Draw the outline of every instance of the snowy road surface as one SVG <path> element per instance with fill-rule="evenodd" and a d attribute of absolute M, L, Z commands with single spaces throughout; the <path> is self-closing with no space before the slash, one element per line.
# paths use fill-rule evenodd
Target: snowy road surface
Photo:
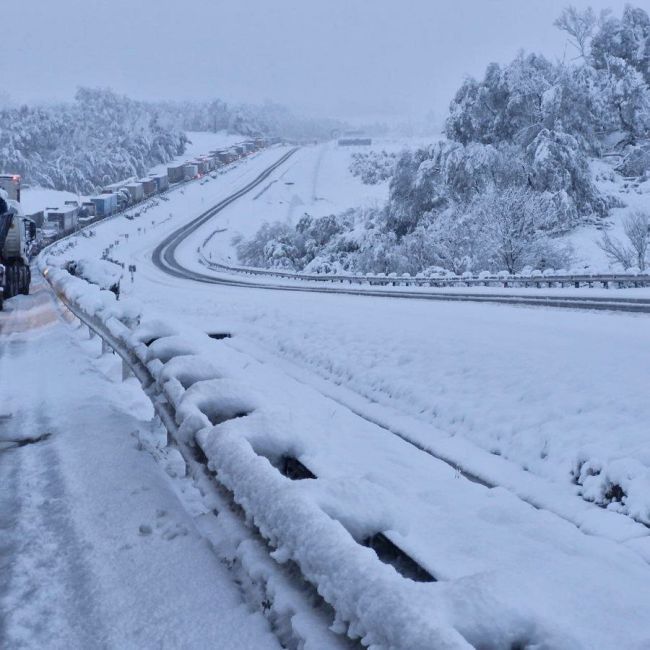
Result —
<path fill-rule="evenodd" d="M 99 356 L 98 341 L 87 341 L 87 334 L 63 321 L 50 293 L 40 284 L 32 295 L 7 302 L 8 312 L 0 315 L 0 573 L 0 647 L 5 648 L 273 648 L 280 647 L 262 615 L 249 612 L 231 575 L 196 530 L 195 522 L 177 496 L 178 487 L 143 448 L 139 437 L 151 436 L 151 407 L 132 379 L 121 385 L 113 381 L 121 369 L 112 355 Z"/>
<path fill-rule="evenodd" d="M 134 285 L 125 280 L 125 292 L 143 304 L 147 316 L 212 332 L 231 332 L 233 339 L 216 342 L 214 350 L 203 351 L 224 376 L 239 380 L 271 416 L 249 431 L 245 417 L 232 426 L 259 444 L 294 447 L 319 477 L 311 497 L 353 530 L 385 530 L 442 582 L 427 586 L 466 637 L 475 640 L 488 633 L 485 621 L 531 627 L 530 637 L 544 639 L 555 648 L 646 648 L 650 643 L 647 621 L 650 614 L 650 552 L 648 528 L 631 520 L 650 521 L 647 438 L 644 426 L 648 421 L 648 329 L 645 317 L 489 306 L 315 295 L 204 285 L 168 276 L 150 264 L 151 251 L 168 234 L 255 177 L 281 155 L 277 150 L 263 153 L 207 185 L 193 185 L 131 222 L 121 217 L 96 228 L 97 236 L 81 239 L 61 257 L 97 257 L 107 242 L 120 241 L 110 255 L 138 267 Z M 485 481 L 508 488 L 490 488 L 464 479 L 451 467 L 455 463 L 496 480 Z M 615 483 L 626 492 L 605 511 L 578 498 L 603 499 Z M 446 464 L 405 441 L 406 437 L 450 460 Z M 189 262 L 195 254 L 189 246 L 182 254 Z M 249 195 L 250 218 L 259 218 Z M 210 227 L 218 227 L 224 211 Z"/>

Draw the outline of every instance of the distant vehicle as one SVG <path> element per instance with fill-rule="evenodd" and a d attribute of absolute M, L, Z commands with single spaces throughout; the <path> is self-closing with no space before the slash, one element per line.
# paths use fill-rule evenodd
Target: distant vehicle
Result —
<path fill-rule="evenodd" d="M 31 281 L 31 273 L 29 263 L 36 244 L 36 225 L 34 221 L 22 215 L 18 201 L 10 199 L 7 191 L 1 188 L 0 193 L 0 311 L 2 308 L 4 300 L 20 294 L 28 295 Z"/>
<path fill-rule="evenodd" d="M 157 189 L 157 184 L 154 178 L 143 178 L 138 181 L 142 186 L 144 191 L 144 196 L 148 198 L 149 197 L 156 193 Z"/>
<path fill-rule="evenodd" d="M 174 165 L 168 166 L 167 171 L 169 183 L 173 183 L 183 181 L 185 178 L 184 164 L 176 164 Z"/>
<path fill-rule="evenodd" d="M 0 174 L 0 188 L 7 192 L 9 200 L 20 202 L 21 188 L 21 176 L 17 174 Z"/>
<path fill-rule="evenodd" d="M 118 199 L 117 194 L 103 194 L 91 198 L 90 201 L 95 205 L 96 215 L 100 217 L 105 217 L 110 216 L 117 211 L 118 205 Z"/>
<path fill-rule="evenodd" d="M 198 165 L 193 163 L 186 163 L 183 167 L 184 174 L 184 178 L 187 180 L 193 179 L 198 177 L 199 173 Z"/>
<path fill-rule="evenodd" d="M 143 184 L 139 182 L 135 182 L 129 184 L 124 187 L 129 192 L 132 203 L 136 203 L 143 200 L 145 198 L 145 194 Z"/>
<path fill-rule="evenodd" d="M 358 137 L 354 138 L 349 137 L 345 138 L 341 138 L 337 141 L 339 146 L 371 146 L 372 142 L 371 138 L 360 138 Z"/>
<path fill-rule="evenodd" d="M 44 219 L 44 223 L 51 228 L 55 228 L 59 234 L 73 232 L 78 226 L 79 207 L 76 201 L 73 205 L 69 205 L 67 201 L 63 208 L 48 208 L 45 212 Z"/>

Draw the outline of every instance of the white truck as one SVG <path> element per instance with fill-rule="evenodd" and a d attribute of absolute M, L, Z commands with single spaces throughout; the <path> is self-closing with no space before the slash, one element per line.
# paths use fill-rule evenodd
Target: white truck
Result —
<path fill-rule="evenodd" d="M 4 300 L 20 294 L 28 295 L 31 281 L 30 260 L 35 250 L 36 242 L 36 225 L 34 221 L 22 215 L 18 201 L 10 199 L 8 192 L 0 188 L 0 310 L 2 310 Z"/>

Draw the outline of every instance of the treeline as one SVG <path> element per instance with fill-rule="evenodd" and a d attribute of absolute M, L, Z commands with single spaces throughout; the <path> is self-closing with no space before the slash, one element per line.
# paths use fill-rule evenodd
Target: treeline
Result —
<path fill-rule="evenodd" d="M 606 11 L 597 17 L 592 10 L 565 9 L 556 23 L 575 47 L 575 60 L 555 63 L 538 54 L 519 54 L 509 65 L 489 64 L 482 80 L 466 79 L 453 98 L 445 128 L 448 140 L 402 155 L 394 166 L 387 205 L 381 210 L 359 210 L 324 218 L 326 238 L 318 225 L 268 228 L 258 233 L 256 241 L 239 244 L 242 262 L 315 271 L 416 272 L 441 268 L 455 272 L 490 270 L 517 271 L 528 265 L 538 268 L 559 267 L 570 263 L 571 251 L 557 245 L 556 236 L 586 222 L 600 221 L 617 201 L 601 194 L 592 177 L 589 160 L 613 149 L 622 155 L 620 171 L 627 175 L 644 175 L 650 171 L 650 19 L 643 9 L 627 6 L 619 18 Z M 366 168 L 373 160 L 363 160 L 364 174 L 372 183 L 376 175 Z"/>
<path fill-rule="evenodd" d="M 328 137 L 332 130 L 342 125 L 334 121 L 298 117 L 282 106 L 267 104 L 259 106 L 241 105 L 228 105 L 221 101 L 205 102 L 145 102 L 132 100 L 106 89 L 80 88 L 72 102 L 30 107 L 26 106 L 0 108 L 0 172 L 21 174 L 25 181 L 33 185 L 85 194 L 91 194 L 106 185 L 131 176 L 141 176 L 154 165 L 167 162 L 185 151 L 187 140 L 186 131 L 227 131 L 245 136 L 272 135 L 299 139 Z"/>
<path fill-rule="evenodd" d="M 262 135 L 280 136 L 284 138 L 298 140 L 325 139 L 331 137 L 332 133 L 346 127 L 343 123 L 337 120 L 325 118 L 314 118 L 297 115 L 285 106 L 270 102 L 258 105 L 244 104 L 228 104 L 220 100 L 209 102 L 167 102 L 160 104 L 159 108 L 165 115 L 169 123 L 187 131 L 218 131 L 223 130 L 247 136 Z"/>
<path fill-rule="evenodd" d="M 73 102 L 44 106 L 11 108 L 0 111 L 0 170 L 21 174 L 26 181 L 34 185 L 86 194 L 92 193 L 102 186 L 127 177 L 143 175 L 152 165 L 166 162 L 175 156 L 182 154 L 187 140 L 181 130 L 160 123 L 158 111 L 152 105 L 120 96 L 108 90 L 80 88 Z"/>

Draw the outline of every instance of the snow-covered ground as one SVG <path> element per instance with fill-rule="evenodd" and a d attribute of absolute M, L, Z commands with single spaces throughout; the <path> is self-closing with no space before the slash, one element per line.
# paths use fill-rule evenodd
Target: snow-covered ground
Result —
<path fill-rule="evenodd" d="M 650 522 L 650 451 L 645 430 L 650 414 L 647 397 L 649 333 L 645 316 L 285 292 L 201 284 L 167 276 L 150 264 L 151 251 L 165 236 L 261 172 L 285 151 L 278 148 L 258 154 L 216 179 L 188 186 L 138 220 L 120 217 L 95 228 L 96 237 L 82 238 L 59 257 L 97 257 L 107 242 L 120 241 L 110 252 L 113 257 L 138 266 L 134 284 L 124 283 L 122 292 L 141 303 L 147 316 L 209 332 L 230 332 L 234 335 L 204 356 L 225 376 L 237 381 L 266 415 L 251 431 L 244 417 L 227 426 L 262 448 L 285 446 L 306 459 L 324 480 L 311 496 L 335 518 L 344 517 L 347 525 L 393 531 L 400 544 L 436 575 L 453 583 L 446 594 L 467 609 L 452 609 L 455 623 L 474 639 L 486 630 L 471 621 L 497 618 L 499 608 L 511 612 L 514 627 L 533 619 L 553 647 L 645 647 L 649 642 L 645 625 L 650 547 L 648 529 L 616 514 L 618 510 Z M 195 247 L 215 230 L 242 228 L 237 219 L 261 219 L 256 212 L 260 199 L 257 189 L 222 212 L 178 249 L 181 262 L 199 269 Z M 488 489 L 460 478 L 453 469 L 405 442 L 403 438 L 506 489 Z M 604 511 L 577 498 L 581 489 L 587 498 L 604 499 L 615 485 L 626 495 Z M 292 172 L 289 163 L 270 176 L 268 192 Z M 494 610 L 476 605 L 476 597 L 499 605 Z M 302 171 L 303 196 L 309 196 L 308 173 Z M 529 597 L 521 602 L 523 584 Z"/>
<path fill-rule="evenodd" d="M 634 210 L 650 211 L 650 179 L 643 182 L 636 180 L 627 180 L 614 170 L 613 164 L 606 160 L 592 160 L 591 167 L 594 180 L 601 193 L 605 195 L 614 197 L 623 203 L 623 207 L 612 208 L 610 216 L 605 222 L 604 226 L 609 235 L 624 242 L 626 240 L 623 230 L 623 223 L 627 215 Z M 586 225 L 578 228 L 562 238 L 573 246 L 576 259 L 575 266 L 588 266 L 594 269 L 607 269 L 613 264 L 598 244 L 604 231 L 592 225 Z"/>
<path fill-rule="evenodd" d="M 650 501 L 647 488 L 650 458 L 644 431 L 650 412 L 644 389 L 649 381 L 647 324 L 644 316 L 532 310 L 499 306 L 417 302 L 206 286 L 175 280 L 150 267 L 148 260 L 153 246 L 176 227 L 252 177 L 280 154 L 274 150 L 265 152 L 206 185 L 189 187 L 150 215 L 161 214 L 154 230 L 137 234 L 138 222 L 121 218 L 98 228 L 99 237 L 83 240 L 66 256 L 96 256 L 105 244 L 128 232 L 133 235 L 113 250 L 113 256 L 138 266 L 135 284 L 124 287 L 145 304 L 149 313 L 163 316 L 181 312 L 185 321 L 208 329 L 215 318 L 227 318 L 233 329 L 245 339 L 262 344 L 268 351 L 364 398 L 368 404 L 380 404 L 408 416 L 419 441 L 430 443 L 449 437 L 461 437 L 489 453 L 509 460 L 525 470 L 568 486 L 579 478 L 588 498 L 604 501 L 611 485 L 621 485 L 628 497 L 609 507 L 629 512 L 642 521 L 650 521 Z M 256 191 L 237 201 L 179 247 L 182 262 L 205 271 L 196 261 L 196 248 L 207 235 L 247 218 L 259 220 Z M 268 181 L 288 176 L 292 167 L 280 168 Z"/>
<path fill-rule="evenodd" d="M 281 170 L 243 201 L 235 203 L 222 220 L 218 221 L 218 231 L 210 240 L 205 249 L 207 254 L 212 253 L 214 259 L 234 263 L 238 260 L 232 245 L 233 238 L 238 236 L 251 237 L 263 223 L 279 221 L 294 225 L 305 213 L 315 217 L 339 213 L 353 206 L 380 205 L 386 200 L 388 193 L 387 183 L 376 185 L 365 185 L 349 172 L 352 153 L 368 149 L 360 147 L 340 147 L 334 142 L 324 144 L 303 147 L 283 166 Z M 404 142 L 381 141 L 372 148 L 404 148 Z"/>
<path fill-rule="evenodd" d="M 4 648 L 280 648 L 263 615 L 250 612 L 232 575 L 196 529 L 203 512 L 214 516 L 186 480 L 170 478 L 144 447 L 161 434 L 151 423 L 152 409 L 133 378 L 120 385 L 120 366 L 113 355 L 102 355 L 97 339 L 89 342 L 87 330 L 75 329 L 63 319 L 49 292 L 37 283 L 33 295 L 7 301 L 8 311 L 0 315 L 0 574 L 0 646 Z M 182 501 L 190 497 L 196 506 L 193 514 Z"/>

